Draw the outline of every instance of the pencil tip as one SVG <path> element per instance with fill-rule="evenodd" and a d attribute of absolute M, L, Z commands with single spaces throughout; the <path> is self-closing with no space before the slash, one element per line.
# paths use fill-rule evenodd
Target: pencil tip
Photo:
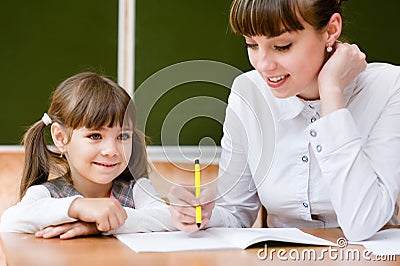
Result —
<path fill-rule="evenodd" d="M 195 160 L 195 164 L 199 164 L 199 158 L 196 158 Z"/>
<path fill-rule="evenodd" d="M 201 227 L 201 223 L 197 223 L 197 227 L 200 228 Z"/>

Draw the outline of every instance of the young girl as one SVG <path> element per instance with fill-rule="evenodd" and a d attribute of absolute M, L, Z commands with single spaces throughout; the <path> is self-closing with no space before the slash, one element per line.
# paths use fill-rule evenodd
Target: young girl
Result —
<path fill-rule="evenodd" d="M 63 239 L 71 238 L 76 236 L 103 233 L 116 233 L 173 230 L 168 209 L 157 195 L 148 178 L 148 167 L 144 137 L 136 128 L 134 104 L 127 92 L 110 79 L 94 73 L 82 73 L 73 76 L 61 83 L 53 93 L 51 105 L 47 113 L 27 131 L 24 137 L 25 155 L 25 163 L 20 188 L 20 202 L 6 210 L 1 217 L 1 231 L 33 233 L 38 237 L 48 238 L 58 236 Z M 51 134 L 56 150 L 50 149 L 45 144 L 45 127 L 51 127 Z M 51 180 L 48 176 L 56 176 Z"/>
<path fill-rule="evenodd" d="M 226 111 L 218 187 L 220 195 L 209 197 L 210 203 L 203 205 L 203 226 L 250 227 L 256 219 L 261 203 L 267 211 L 267 227 L 341 227 L 346 237 L 352 240 L 362 240 L 370 237 L 386 224 L 397 224 L 398 208 L 396 202 L 400 188 L 400 67 L 388 64 L 376 63 L 367 64 L 365 54 L 354 44 L 338 42 L 342 29 L 342 0 L 234 0 L 231 8 L 230 23 L 234 32 L 244 37 L 250 62 L 255 69 L 237 77 L 233 84 Z M 170 207 L 174 223 L 180 230 L 191 231 L 197 230 L 194 207 L 180 207 L 196 200 L 193 194 L 175 187 L 169 195 L 169 201 L 182 204 Z M 204 199 L 198 202 L 208 202 Z"/>

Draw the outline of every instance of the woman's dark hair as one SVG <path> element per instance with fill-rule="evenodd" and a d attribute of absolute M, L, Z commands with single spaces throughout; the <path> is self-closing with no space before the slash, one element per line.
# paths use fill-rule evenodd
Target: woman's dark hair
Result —
<path fill-rule="evenodd" d="M 245 36 L 260 36 L 275 37 L 281 34 L 282 30 L 291 31 L 303 30 L 304 28 L 301 20 L 303 20 L 312 26 L 317 30 L 323 30 L 328 23 L 331 17 L 334 13 L 338 13 L 342 15 L 342 0 L 234 0 L 231 6 L 230 15 L 230 25 L 234 33 Z"/>

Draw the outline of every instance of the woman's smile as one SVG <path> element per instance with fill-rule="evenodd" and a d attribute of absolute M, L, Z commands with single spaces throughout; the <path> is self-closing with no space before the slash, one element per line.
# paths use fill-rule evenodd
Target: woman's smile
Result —
<path fill-rule="evenodd" d="M 277 88 L 284 84 L 287 80 L 290 75 L 288 73 L 287 75 L 283 75 L 271 77 L 267 77 L 266 80 L 267 84 L 268 82 L 269 87 L 273 88 Z"/>

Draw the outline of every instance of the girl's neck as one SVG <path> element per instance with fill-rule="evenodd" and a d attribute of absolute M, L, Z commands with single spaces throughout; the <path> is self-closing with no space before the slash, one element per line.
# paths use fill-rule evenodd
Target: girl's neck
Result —
<path fill-rule="evenodd" d="M 104 184 L 99 184 L 86 180 L 76 180 L 72 177 L 74 188 L 85 197 L 90 198 L 99 198 L 110 197 L 111 192 L 112 188 L 112 183 Z"/>

